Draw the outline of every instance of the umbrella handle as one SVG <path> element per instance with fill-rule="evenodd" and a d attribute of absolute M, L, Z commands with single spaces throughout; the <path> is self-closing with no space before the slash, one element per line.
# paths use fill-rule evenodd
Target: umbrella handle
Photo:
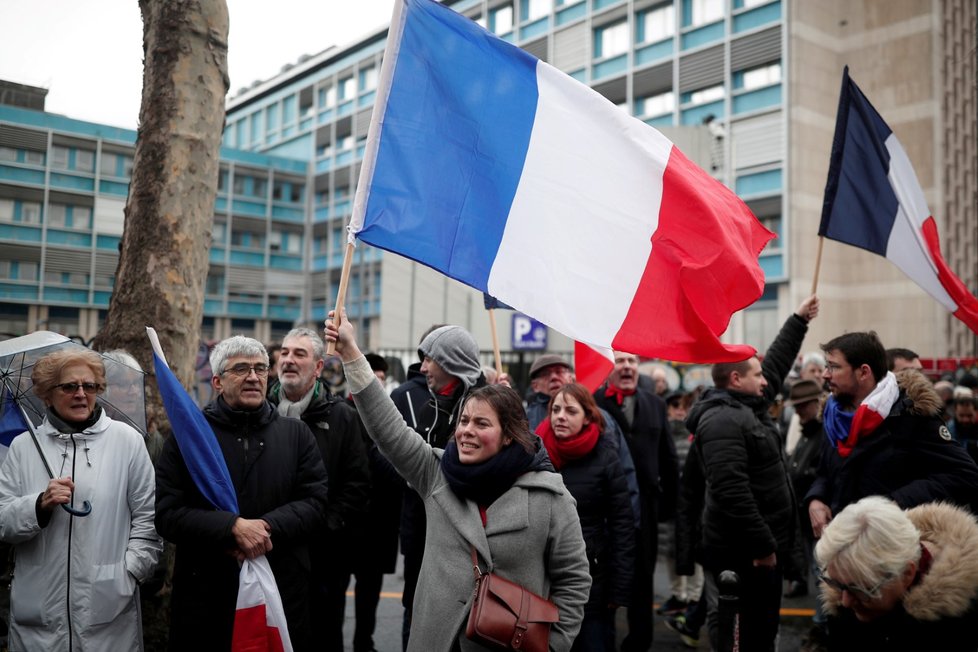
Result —
<path fill-rule="evenodd" d="M 65 511 L 74 516 L 83 517 L 89 515 L 93 509 L 89 500 L 85 500 L 81 509 L 74 508 L 67 504 L 62 504 L 61 506 Z"/>

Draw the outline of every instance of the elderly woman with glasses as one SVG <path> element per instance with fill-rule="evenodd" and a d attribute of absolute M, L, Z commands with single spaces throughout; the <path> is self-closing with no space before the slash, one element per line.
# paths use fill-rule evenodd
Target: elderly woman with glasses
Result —
<path fill-rule="evenodd" d="M 153 572 L 162 546 L 153 524 L 155 488 L 154 472 L 141 435 L 134 428 L 110 418 L 95 400 L 105 389 L 105 369 L 100 355 L 88 350 L 70 349 L 54 352 L 38 360 L 32 371 L 33 390 L 46 404 L 46 416 L 37 430 L 37 445 L 28 434 L 16 437 L 0 468 L 0 540 L 13 545 L 14 555 L 9 643 L 10 650 L 142 649 L 138 585 Z M 91 504 L 90 514 L 79 510 L 84 500 Z M 55 477 L 51 478 L 41 454 Z"/>
<path fill-rule="evenodd" d="M 924 650 L 929 649 L 978 651 L 978 524 L 970 513 L 951 504 L 929 503 L 904 511 L 895 502 L 880 496 L 870 496 L 846 507 L 828 524 L 815 548 L 822 601 L 829 615 L 827 650 Z"/>

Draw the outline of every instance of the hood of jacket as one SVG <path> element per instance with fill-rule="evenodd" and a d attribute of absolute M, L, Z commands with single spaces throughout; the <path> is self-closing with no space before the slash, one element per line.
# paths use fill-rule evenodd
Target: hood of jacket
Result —
<path fill-rule="evenodd" d="M 916 620 L 931 621 L 947 617 L 958 617 L 968 612 L 978 593 L 978 523 L 966 510 L 947 503 L 929 503 L 908 510 L 907 515 L 920 532 L 921 540 L 928 543 L 933 555 L 931 568 L 916 585 L 911 586 L 902 599 L 902 605 L 907 614 Z M 821 598 L 828 613 L 836 614 L 841 606 L 842 596 L 840 591 L 823 584 Z"/>
<path fill-rule="evenodd" d="M 940 396 L 933 388 L 933 384 L 920 372 L 908 369 L 895 374 L 899 387 L 905 395 L 902 400 L 898 400 L 891 411 L 890 417 L 905 411 L 918 416 L 938 416 L 944 407 L 944 403 Z"/>
<path fill-rule="evenodd" d="M 112 420 L 100 406 L 95 407 L 100 413 L 99 417 L 94 423 L 78 433 L 73 433 L 76 439 L 90 439 L 98 436 L 104 433 L 108 428 Z M 66 439 L 70 437 L 72 433 L 63 433 L 45 416 L 43 422 L 37 429 L 37 435 L 44 435 Z"/>
<path fill-rule="evenodd" d="M 479 358 L 479 347 L 472 335 L 462 327 L 449 325 L 434 330 L 423 339 L 419 347 L 419 355 L 423 358 L 430 357 L 447 373 L 459 379 L 467 390 L 474 387 L 482 374 L 481 364 Z"/>

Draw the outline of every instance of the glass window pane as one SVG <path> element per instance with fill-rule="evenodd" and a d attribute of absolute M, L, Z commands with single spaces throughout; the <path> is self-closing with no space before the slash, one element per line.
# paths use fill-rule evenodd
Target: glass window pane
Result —
<path fill-rule="evenodd" d="M 599 28 L 595 30 L 595 58 L 605 58 L 617 56 L 623 54 L 628 51 L 629 43 L 628 27 L 626 21 L 622 21 L 617 23 Z"/>
<path fill-rule="evenodd" d="M 65 147 L 54 145 L 51 150 L 51 167 L 57 169 L 68 169 L 69 150 Z"/>
<path fill-rule="evenodd" d="M 673 36 L 675 31 L 675 13 L 674 6 L 670 4 L 639 13 L 639 34 L 640 42 L 652 43 Z"/>
<path fill-rule="evenodd" d="M 47 220 L 47 224 L 52 227 L 66 227 L 66 207 L 64 204 L 52 203 L 48 205 Z"/>
<path fill-rule="evenodd" d="M 79 171 L 88 172 L 94 172 L 94 152 L 88 150 L 80 149 L 76 151 L 75 164 L 75 169 Z"/>
<path fill-rule="evenodd" d="M 499 7 L 490 11 L 490 28 L 496 35 L 505 34 L 511 32 L 513 28 L 513 9 L 512 5 L 508 5 Z"/>

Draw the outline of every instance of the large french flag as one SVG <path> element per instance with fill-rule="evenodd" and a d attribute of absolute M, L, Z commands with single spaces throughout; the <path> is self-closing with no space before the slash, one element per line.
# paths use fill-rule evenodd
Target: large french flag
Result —
<path fill-rule="evenodd" d="M 202 494 L 215 508 L 238 514 L 236 493 L 217 439 L 201 411 L 168 366 L 157 333 L 148 326 L 147 331 L 154 353 L 154 365 L 159 391 L 176 440 L 191 477 Z M 292 648 L 283 606 L 274 576 L 265 555 L 252 559 L 245 559 L 240 570 L 231 652 L 291 652 Z"/>
<path fill-rule="evenodd" d="M 510 305 L 574 339 L 602 348 L 680 361 L 738 361 L 753 355 L 753 347 L 720 343 L 732 313 L 757 300 L 765 282 L 756 258 L 772 236 L 732 192 L 692 163 L 660 132 L 627 114 L 593 90 L 433 0 L 398 0 L 395 7 L 350 226 L 350 237 L 414 259 Z"/>
<path fill-rule="evenodd" d="M 850 77 L 845 66 L 819 235 L 865 249 L 885 257 L 972 330 L 978 334 L 978 301 L 950 269 L 942 256 L 937 228 L 907 154 L 893 132 Z"/>

